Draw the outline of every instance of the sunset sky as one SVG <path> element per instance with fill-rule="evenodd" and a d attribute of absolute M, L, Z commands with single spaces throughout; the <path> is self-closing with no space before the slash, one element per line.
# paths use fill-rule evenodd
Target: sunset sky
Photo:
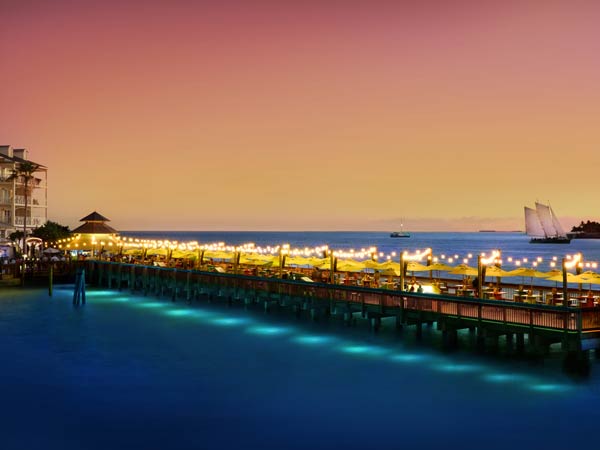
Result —
<path fill-rule="evenodd" d="M 30 158 L 49 167 L 49 218 L 71 226 L 94 209 L 111 218 L 116 229 L 215 230 L 389 230 L 397 228 L 402 217 L 408 230 L 523 229 L 522 207 L 537 200 L 549 201 L 567 226 L 582 218 L 597 220 L 600 167 L 600 1 L 316 1 L 151 1 L 0 0 L 0 144 L 29 148 Z"/>

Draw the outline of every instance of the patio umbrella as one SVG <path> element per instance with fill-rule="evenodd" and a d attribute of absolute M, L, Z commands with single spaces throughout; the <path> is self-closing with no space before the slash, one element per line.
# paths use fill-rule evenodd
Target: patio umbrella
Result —
<path fill-rule="evenodd" d="M 453 269 L 453 267 L 447 265 L 439 262 L 431 264 L 430 266 L 426 266 L 428 271 L 449 271 Z"/>
<path fill-rule="evenodd" d="M 243 255 L 240 259 L 239 264 L 243 265 L 266 266 L 274 264 L 274 257 L 269 255 L 270 256 L 264 255 Z"/>
<path fill-rule="evenodd" d="M 56 254 L 61 253 L 61 251 L 57 249 L 53 248 L 48 248 L 43 251 L 44 254 Z"/>
<path fill-rule="evenodd" d="M 138 255 L 142 254 L 142 249 L 136 248 L 127 248 L 129 249 L 125 249 L 123 252 L 124 255 Z"/>
<path fill-rule="evenodd" d="M 472 267 L 465 264 L 460 264 L 456 266 L 450 271 L 449 270 L 449 274 L 468 276 L 477 276 L 478 272 L 477 268 Z"/>
<path fill-rule="evenodd" d="M 151 248 L 147 250 L 146 254 L 149 256 L 167 256 L 168 250 L 165 248 Z"/>
<path fill-rule="evenodd" d="M 416 272 L 432 270 L 428 268 L 430 267 L 414 261 L 409 261 L 407 264 L 407 271 Z"/>
<path fill-rule="evenodd" d="M 485 268 L 485 274 L 486 276 L 499 277 L 504 277 L 508 276 L 509 272 L 505 271 L 498 267 L 494 266 L 489 266 Z"/>
<path fill-rule="evenodd" d="M 575 281 L 576 282 L 581 284 L 585 283 L 590 285 L 589 288 L 591 291 L 591 285 L 594 284 L 600 284 L 600 275 L 596 273 L 589 271 L 588 271 L 574 277 Z"/>
<path fill-rule="evenodd" d="M 376 269 L 380 268 L 381 265 L 382 264 L 377 261 L 375 261 L 371 259 L 361 262 L 364 264 L 365 268 L 374 269 Z"/>
<path fill-rule="evenodd" d="M 360 262 L 353 260 L 340 260 L 337 264 L 337 270 L 343 272 L 361 272 L 366 268 L 364 264 Z"/>
<path fill-rule="evenodd" d="M 513 277 L 511 276 L 520 276 L 523 278 L 522 281 L 523 285 L 525 277 L 530 277 L 530 286 L 533 287 L 533 278 L 544 278 L 548 277 L 548 274 L 544 272 L 538 271 L 532 268 L 522 267 L 518 268 L 508 272 L 505 276 Z"/>
<path fill-rule="evenodd" d="M 312 259 L 299 256 L 288 256 L 286 260 L 286 265 L 295 266 L 311 266 L 311 260 Z"/>
<path fill-rule="evenodd" d="M 559 273 L 549 277 L 545 278 L 545 280 L 551 281 L 562 282 L 563 280 L 563 276 L 562 272 L 559 271 Z M 576 275 L 575 275 L 571 273 L 567 273 L 567 282 L 570 283 L 577 283 L 579 282 Z"/>

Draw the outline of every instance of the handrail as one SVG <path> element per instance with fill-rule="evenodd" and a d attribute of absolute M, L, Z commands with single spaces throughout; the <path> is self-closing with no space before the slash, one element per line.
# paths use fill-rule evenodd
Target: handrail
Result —
<path fill-rule="evenodd" d="M 335 285 L 316 282 L 309 283 L 295 280 L 203 271 L 194 269 L 184 269 L 105 261 L 92 260 L 92 263 L 119 266 L 124 268 L 132 267 L 174 274 L 191 273 L 214 280 L 225 281 L 215 283 L 227 287 L 236 287 L 236 283 L 232 286 L 227 286 L 227 281 L 250 283 L 255 290 L 293 295 L 298 292 L 313 292 L 333 301 L 351 304 L 367 304 L 407 311 L 427 311 L 453 317 L 485 320 L 514 325 L 533 325 L 537 327 L 578 332 L 593 330 L 600 331 L 600 308 L 588 308 L 521 303 L 507 301 L 451 296 L 441 294 L 421 293 L 357 286 Z M 297 292 L 293 287 L 301 287 Z"/>

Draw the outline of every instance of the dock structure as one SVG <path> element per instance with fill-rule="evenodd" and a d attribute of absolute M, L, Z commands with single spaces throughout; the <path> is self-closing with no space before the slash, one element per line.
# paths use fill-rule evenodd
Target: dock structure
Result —
<path fill-rule="evenodd" d="M 570 359 L 586 359 L 590 349 L 600 351 L 600 308 L 557 306 L 523 303 L 401 291 L 298 281 L 276 278 L 266 278 L 234 274 L 188 270 L 93 260 L 89 260 L 85 262 L 89 281 L 97 285 L 120 290 L 125 288 L 145 295 L 168 296 L 171 301 L 184 300 L 220 300 L 228 303 L 261 304 L 266 312 L 275 307 L 287 307 L 299 316 L 304 311 L 314 319 L 324 316 L 336 315 L 351 323 L 357 314 L 368 319 L 372 328 L 377 331 L 385 318 L 395 319 L 395 326 L 400 329 L 413 325 L 419 338 L 423 325 L 435 324 L 442 333 L 445 345 L 452 346 L 458 344 L 458 330 L 467 329 L 474 333 L 479 347 L 497 347 L 499 338 L 504 337 L 508 345 L 513 345 L 517 351 L 525 351 L 525 342 L 530 350 L 539 355 L 547 354 L 551 344 L 559 344 Z"/>

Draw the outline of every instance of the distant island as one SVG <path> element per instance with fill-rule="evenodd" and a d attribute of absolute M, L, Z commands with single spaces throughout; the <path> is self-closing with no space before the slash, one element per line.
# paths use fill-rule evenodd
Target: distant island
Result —
<path fill-rule="evenodd" d="M 581 221 L 580 225 L 572 227 L 571 233 L 567 235 L 573 239 L 600 239 L 600 223 L 593 221 L 588 220 L 587 222 Z"/>

